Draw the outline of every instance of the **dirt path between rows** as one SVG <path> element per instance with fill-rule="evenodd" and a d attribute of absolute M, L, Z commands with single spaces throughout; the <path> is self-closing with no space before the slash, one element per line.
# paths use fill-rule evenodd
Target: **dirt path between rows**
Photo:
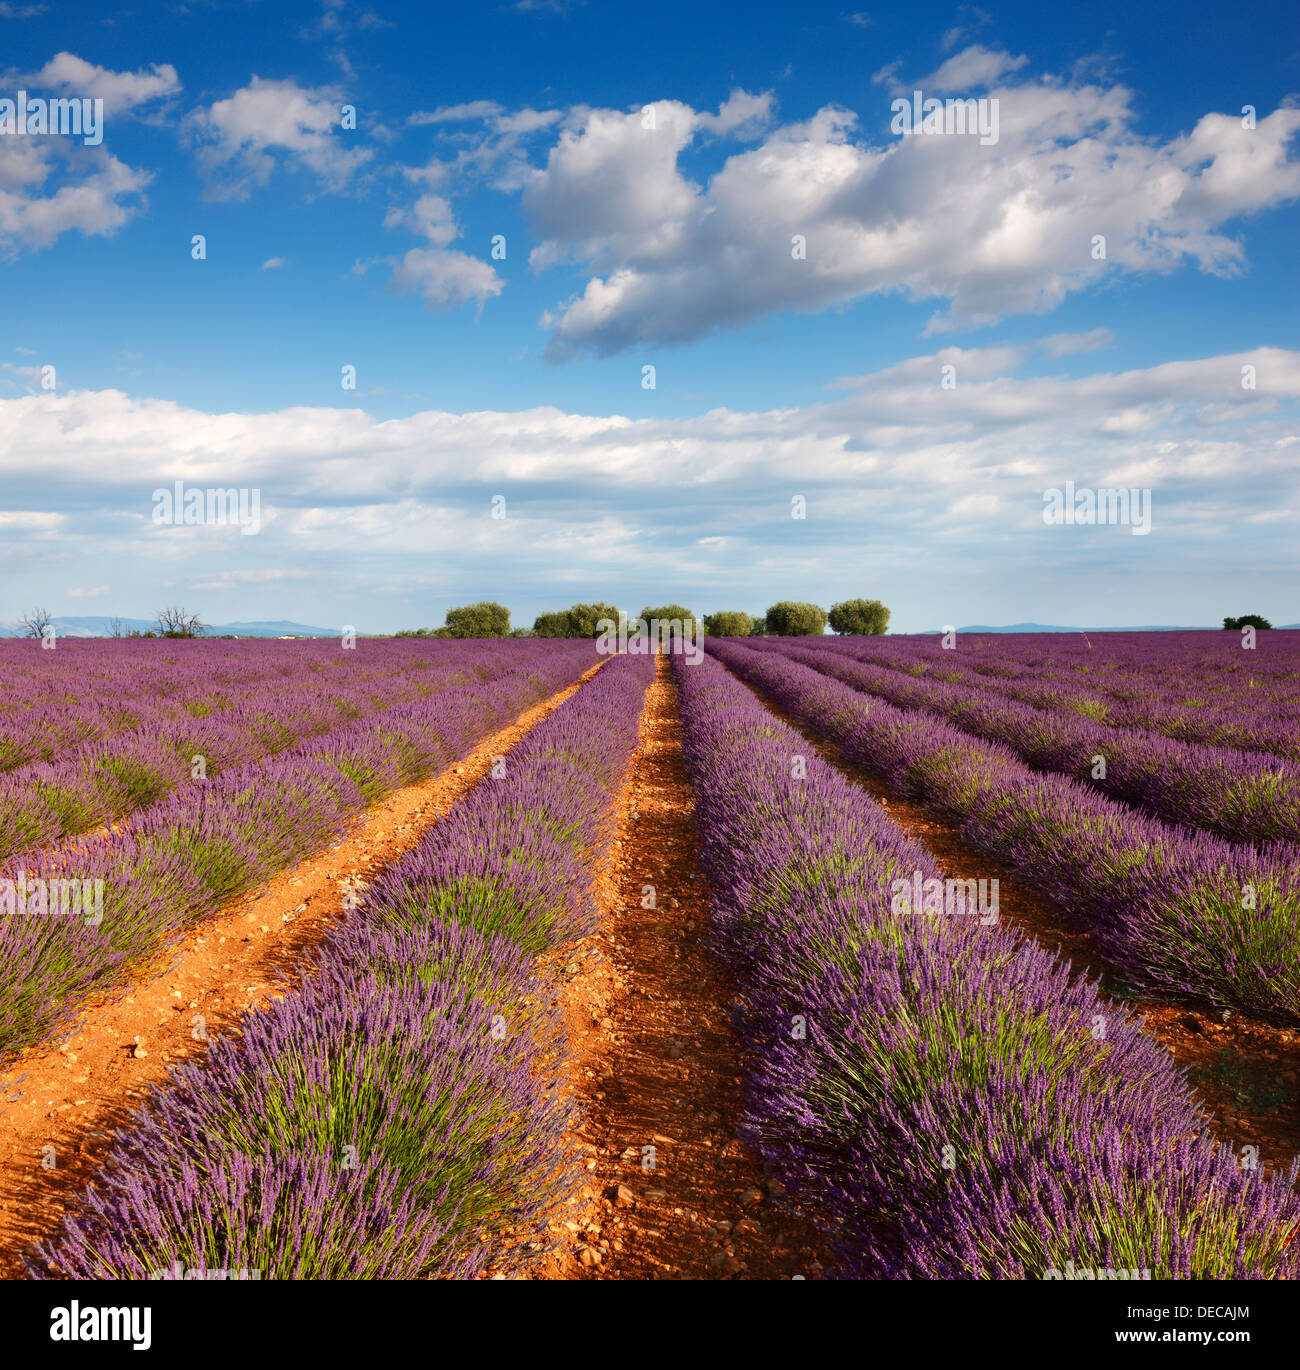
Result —
<path fill-rule="evenodd" d="M 205 923 L 140 977 L 132 993 L 114 1002 L 90 1006 L 78 1027 L 55 1048 L 37 1048 L 0 1074 L 0 1279 L 22 1276 L 21 1251 L 53 1229 L 85 1183 L 101 1165 L 116 1133 L 151 1086 L 165 1084 L 169 1067 L 206 1050 L 207 1042 L 232 1029 L 245 1009 L 262 1008 L 294 985 L 307 953 L 319 945 L 340 916 L 348 890 L 357 891 L 422 838 L 428 828 L 489 773 L 494 757 L 506 753 L 598 671 L 603 662 L 475 747 L 469 755 L 428 780 L 395 792 L 358 817 L 357 828 L 340 842 L 282 874 Z"/>
<path fill-rule="evenodd" d="M 600 929 L 565 959 L 562 998 L 575 1059 L 571 1080 L 584 1117 L 576 1139 L 589 1156 L 590 1182 L 574 1207 L 551 1226 L 554 1248 L 529 1274 L 539 1279 L 815 1279 L 821 1274 L 822 1243 L 814 1229 L 780 1207 L 780 1191 L 736 1138 L 741 1069 L 728 1019 L 731 994 L 703 941 L 710 913 L 708 889 L 697 862 L 692 793 L 681 755 L 682 732 L 676 687 L 662 657 L 640 721 L 640 738 L 617 809 L 614 850 L 598 881 Z M 655 908 L 642 907 L 653 885 Z"/>
<path fill-rule="evenodd" d="M 1300 1034 L 1239 1013 L 1217 1014 L 1211 1010 L 1143 998 L 1128 988 L 1092 948 L 1090 934 L 1075 927 L 1067 914 L 1027 885 L 1015 872 L 962 841 L 952 820 L 926 805 L 892 797 L 886 783 L 778 708 L 752 686 L 746 686 L 767 709 L 806 739 L 822 759 L 870 794 L 886 809 L 892 819 L 927 850 L 948 879 L 999 880 L 999 915 L 1100 983 L 1104 991 L 1145 1020 L 1145 1030 L 1165 1047 L 1186 1071 L 1205 1104 L 1214 1135 L 1238 1147 L 1258 1146 L 1257 1162 L 1266 1167 L 1285 1167 L 1300 1151 Z"/>

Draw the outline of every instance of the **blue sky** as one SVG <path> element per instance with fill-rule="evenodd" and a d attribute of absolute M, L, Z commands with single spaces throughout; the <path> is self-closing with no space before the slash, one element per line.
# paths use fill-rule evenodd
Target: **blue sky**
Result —
<path fill-rule="evenodd" d="M 517 623 L 581 597 L 760 610 L 775 599 L 884 598 L 900 631 L 964 622 L 1211 623 L 1231 612 L 1300 620 L 1294 597 L 1300 274 L 1300 28 L 1288 6 L 1102 5 L 1053 14 L 1036 5 L 857 10 L 833 6 L 525 4 L 484 7 L 253 3 L 60 7 L 0 2 L 1 93 L 104 99 L 104 142 L 0 132 L 0 622 L 39 602 L 60 614 L 147 615 L 166 601 L 188 604 L 210 621 L 287 618 L 377 630 L 440 622 L 446 606 L 490 595 L 510 605 Z M 151 493 L 179 479 L 191 488 L 258 489 L 262 528 L 157 526 Z M 1151 530 L 1044 524 L 1044 493 L 1064 485 L 1151 490 Z M 997 101 L 998 139 L 892 132 L 891 101 L 918 88 L 935 97 Z"/>

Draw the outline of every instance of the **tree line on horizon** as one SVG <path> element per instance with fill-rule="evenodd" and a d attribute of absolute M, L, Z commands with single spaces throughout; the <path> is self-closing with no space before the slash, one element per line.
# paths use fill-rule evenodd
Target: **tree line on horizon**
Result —
<path fill-rule="evenodd" d="M 742 610 L 719 610 L 701 617 L 679 604 L 643 607 L 639 620 L 679 621 L 693 624 L 692 631 L 710 636 L 822 636 L 828 625 L 838 635 L 878 635 L 886 633 L 891 611 L 878 600 L 857 598 L 838 602 L 828 611 L 816 604 L 781 600 L 756 617 Z M 567 609 L 544 612 L 535 618 L 532 628 L 510 628 L 510 610 L 496 601 L 484 601 L 447 610 L 443 627 L 399 630 L 395 637 L 470 638 L 595 638 L 601 634 L 601 621 L 619 622 L 619 607 L 602 602 L 578 603 Z M 637 621 L 628 615 L 629 629 Z"/>
<path fill-rule="evenodd" d="M 891 611 L 878 600 L 857 598 L 835 603 L 828 612 L 812 602 L 781 601 L 769 607 L 765 613 L 756 617 L 742 610 L 720 610 L 700 617 L 678 604 L 642 608 L 640 620 L 692 622 L 694 632 L 709 636 L 820 636 L 828 626 L 837 635 L 880 635 L 886 633 Z M 618 623 L 619 607 L 601 602 L 576 604 L 567 609 L 538 614 L 531 628 L 510 628 L 510 610 L 493 600 L 447 609 L 443 627 L 398 630 L 394 637 L 473 639 L 478 638 L 596 638 L 603 620 Z M 109 620 L 109 638 L 198 638 L 210 631 L 197 614 L 171 606 L 156 613 L 152 630 L 123 629 L 119 618 Z M 40 638 L 49 629 L 55 616 L 41 606 L 19 619 L 27 637 Z M 1272 629 L 1272 622 L 1259 614 L 1247 614 L 1223 619 L 1224 630 Z M 629 616 L 629 629 L 637 622 Z"/>

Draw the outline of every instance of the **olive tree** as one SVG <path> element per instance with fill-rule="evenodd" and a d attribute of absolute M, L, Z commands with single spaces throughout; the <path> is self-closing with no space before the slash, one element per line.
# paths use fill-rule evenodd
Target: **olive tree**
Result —
<path fill-rule="evenodd" d="M 510 613 L 506 607 L 494 601 L 483 601 L 447 610 L 445 617 L 446 636 L 461 639 L 506 637 L 510 630 Z"/>
<path fill-rule="evenodd" d="M 885 633 L 891 613 L 879 600 L 861 599 L 852 599 L 833 604 L 829 614 L 829 625 L 834 632 L 841 635 L 877 635 Z"/>
<path fill-rule="evenodd" d="M 754 625 L 754 620 L 750 615 L 742 611 L 718 611 L 704 617 L 704 631 L 710 636 L 727 636 L 742 637 L 751 635 Z"/>
<path fill-rule="evenodd" d="M 766 612 L 765 625 L 767 634 L 774 636 L 805 636 L 822 635 L 826 626 L 827 618 L 826 611 L 817 605 L 803 602 L 784 601 L 773 605 Z"/>

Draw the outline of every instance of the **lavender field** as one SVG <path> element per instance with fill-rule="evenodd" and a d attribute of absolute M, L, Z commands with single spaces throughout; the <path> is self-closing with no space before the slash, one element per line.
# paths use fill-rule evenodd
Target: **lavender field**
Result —
<path fill-rule="evenodd" d="M 774 717 L 740 681 L 750 680 L 780 707 L 906 786 L 943 749 L 942 773 L 957 793 L 1024 816 L 1032 788 L 1004 796 L 996 784 L 1013 779 L 992 752 L 967 765 L 956 730 L 858 701 L 785 660 L 779 643 L 769 656 L 725 642 L 702 673 L 681 669 L 688 765 L 697 787 L 705 860 L 718 885 L 717 943 L 747 989 L 742 1031 L 750 1063 L 744 1128 L 790 1189 L 822 1215 L 842 1274 L 859 1278 L 1043 1278 L 1066 1267 L 1151 1272 L 1148 1278 L 1294 1278 L 1300 1268 L 1291 1240 L 1300 1223 L 1299 1166 L 1267 1178 L 1205 1134 L 1203 1113 L 1167 1053 L 1141 1031 L 1142 1023 L 1029 939 L 963 909 L 897 907 L 897 879 L 942 882 L 945 874 L 880 808 L 823 761 L 809 756 L 792 785 L 792 757 L 806 758 L 807 740 Z M 1075 853 L 1082 833 L 1058 828 L 1054 840 Z M 1074 819 L 1073 810 L 1043 805 L 1058 823 Z M 1212 866 L 1225 896 L 1235 875 Z M 1090 858 L 1107 869 L 1113 858 L 1094 850 Z"/>
<path fill-rule="evenodd" d="M 89 992 L 121 988 L 124 973 L 231 898 L 319 847 L 377 798 L 446 766 L 484 736 L 578 676 L 598 659 L 589 644 L 497 643 L 466 648 L 381 644 L 367 652 L 364 667 L 337 646 L 185 642 L 120 646 L 67 644 L 55 654 L 28 643 L 4 643 L 6 674 L 16 685 L 0 707 L 14 764 L 5 772 L 0 895 L 6 915 L 0 923 L 0 1052 L 8 1054 L 52 1037 Z M 101 901 L 91 917 L 45 905 L 55 884 L 60 892 L 95 884 Z M 19 884 L 30 889 L 26 909 L 17 907 Z"/>
<path fill-rule="evenodd" d="M 704 652 L 602 652 L 592 640 L 257 642 L 3 643 L 0 1049 L 14 1145 L 39 1147 L 64 1080 L 69 1116 L 49 1151 L 76 1150 L 76 1164 L 43 1180 L 54 1206 L 0 1178 L 14 1276 L 31 1278 L 345 1280 L 725 1277 L 931 1280 L 1277 1280 L 1300 1276 L 1296 1029 L 1300 1029 L 1300 859 L 1296 749 L 1300 641 L 1274 633 L 1247 653 L 1234 633 L 1057 637 L 705 637 Z M 202 950 L 236 942 L 356 832 L 373 848 L 363 875 L 325 890 L 325 916 L 278 966 L 279 988 L 184 1044 L 184 1004 L 157 1020 L 148 1004 L 239 1002 L 237 971 Z M 382 845 L 383 813 L 432 786 L 453 786 L 436 814 L 416 809 Z M 95 1030 L 138 1032 L 124 1053 Z M 709 1230 L 699 1214 L 741 1209 Z"/>

